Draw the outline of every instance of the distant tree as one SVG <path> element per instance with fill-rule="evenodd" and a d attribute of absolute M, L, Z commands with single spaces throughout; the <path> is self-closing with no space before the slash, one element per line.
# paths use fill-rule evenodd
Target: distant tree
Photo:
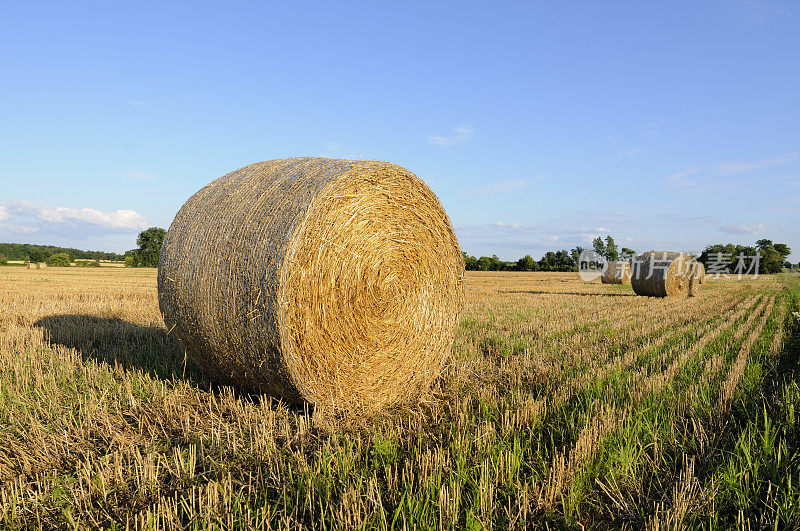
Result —
<path fill-rule="evenodd" d="M 625 257 L 626 257 L 627 260 L 631 261 L 635 260 L 637 254 L 635 250 L 626 247 L 622 247 L 621 251 L 621 255 Z"/>
<path fill-rule="evenodd" d="M 137 239 L 137 244 L 139 247 L 137 251 L 137 265 L 144 267 L 158 267 L 162 243 L 166 234 L 166 230 L 158 227 L 152 227 L 140 233 Z"/>
<path fill-rule="evenodd" d="M 618 247 L 615 242 L 611 235 L 607 235 L 605 241 L 605 258 L 610 261 L 615 261 L 619 259 Z"/>
<path fill-rule="evenodd" d="M 560 250 L 555 252 L 551 251 L 546 252 L 538 264 L 540 271 L 555 271 L 566 272 L 575 270 L 576 263 L 572 258 L 567 250 Z"/>
<path fill-rule="evenodd" d="M 127 267 L 136 267 L 136 260 L 134 256 L 130 255 L 129 256 L 125 256 L 124 261 L 124 266 Z"/>
<path fill-rule="evenodd" d="M 516 270 L 521 271 L 534 271 L 538 269 L 538 264 L 529 254 L 524 257 L 519 259 L 516 264 Z"/>
<path fill-rule="evenodd" d="M 598 236 L 592 241 L 594 251 L 598 254 L 602 256 L 606 256 L 606 247 L 602 237 Z"/>
<path fill-rule="evenodd" d="M 476 260 L 476 270 L 485 271 L 502 271 L 506 269 L 506 264 L 500 260 L 495 254 L 491 257 L 482 256 Z"/>
<path fill-rule="evenodd" d="M 720 272 L 735 273 L 738 267 L 742 273 L 752 274 L 781 273 L 786 258 L 792 252 L 786 244 L 779 243 L 775 244 L 769 239 L 761 239 L 756 242 L 756 246 L 735 245 L 731 243 L 710 245 L 702 252 L 698 260 L 706 265 L 707 270 L 710 264 L 714 264 L 716 270 Z M 758 268 L 754 267 L 756 252 L 760 255 L 758 262 Z"/>
<path fill-rule="evenodd" d="M 48 256 L 44 251 L 36 249 L 37 250 L 32 250 L 29 254 L 28 260 L 33 263 L 45 262 Z"/>
<path fill-rule="evenodd" d="M 462 252 L 465 264 L 465 270 L 477 270 L 477 259 L 473 256 L 469 256 L 466 252 Z"/>
<path fill-rule="evenodd" d="M 58 253 L 49 257 L 45 260 L 46 264 L 51 267 L 69 267 L 71 263 L 69 254 L 65 253 Z"/>
<path fill-rule="evenodd" d="M 4 254 L 0 254 L 0 265 L 6 265 L 8 261 L 8 259 Z"/>
<path fill-rule="evenodd" d="M 579 263 L 581 253 L 586 250 L 581 246 L 576 246 L 576 247 L 570 250 L 570 256 L 574 263 L 577 264 Z"/>

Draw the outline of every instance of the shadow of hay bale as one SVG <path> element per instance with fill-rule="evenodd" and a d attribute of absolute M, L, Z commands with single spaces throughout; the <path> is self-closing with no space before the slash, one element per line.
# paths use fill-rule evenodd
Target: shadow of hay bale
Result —
<path fill-rule="evenodd" d="M 79 314 L 65 314 L 42 317 L 33 325 L 43 329 L 46 341 L 78 350 L 85 361 L 91 360 L 112 365 L 116 364 L 128 370 L 139 370 L 162 379 L 181 379 L 198 383 L 205 380 L 201 372 L 188 361 L 185 362 L 184 351 L 177 341 L 170 337 L 164 328 L 156 326 L 145 326 L 115 318 L 108 318 Z"/>

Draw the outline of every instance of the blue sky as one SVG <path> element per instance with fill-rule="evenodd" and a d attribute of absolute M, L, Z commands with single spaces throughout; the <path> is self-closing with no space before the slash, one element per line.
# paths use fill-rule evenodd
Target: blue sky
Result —
<path fill-rule="evenodd" d="M 612 234 L 620 244 L 641 251 L 652 249 L 698 251 L 712 242 L 753 244 L 759 237 L 787 243 L 800 255 L 800 3 L 737 1 L 665 3 L 306 2 L 147 3 L 143 2 L 5 2 L 0 12 L 0 241 L 45 243 L 117 251 L 134 248 L 137 231 L 150 226 L 168 227 L 184 200 L 216 177 L 255 161 L 306 155 L 387 160 L 403 165 L 427 181 L 445 205 L 464 250 L 475 255 L 496 254 L 505 260 L 588 243 L 596 235 Z"/>

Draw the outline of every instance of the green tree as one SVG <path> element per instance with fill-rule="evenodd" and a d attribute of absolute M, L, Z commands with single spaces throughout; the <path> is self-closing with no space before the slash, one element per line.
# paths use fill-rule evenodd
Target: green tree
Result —
<path fill-rule="evenodd" d="M 574 263 L 577 265 L 580 259 L 580 254 L 586 249 L 581 246 L 576 246 L 576 247 L 570 250 L 570 256 Z"/>
<path fill-rule="evenodd" d="M 8 261 L 8 259 L 5 255 L 0 253 L 0 265 L 6 265 Z"/>
<path fill-rule="evenodd" d="M 126 267 L 136 267 L 136 260 L 134 256 L 130 255 L 129 256 L 125 256 L 124 261 L 125 268 Z"/>
<path fill-rule="evenodd" d="M 477 270 L 477 260 L 474 256 L 470 256 L 465 252 L 461 251 L 463 256 L 465 264 L 465 270 Z"/>
<path fill-rule="evenodd" d="M 621 255 L 625 257 L 628 261 L 632 261 L 636 259 L 637 254 L 635 250 L 626 247 L 622 247 L 621 251 Z"/>
<path fill-rule="evenodd" d="M 572 258 L 567 250 L 560 250 L 555 252 L 549 251 L 545 254 L 539 262 L 539 271 L 553 271 L 566 272 L 575 270 L 576 263 Z"/>
<path fill-rule="evenodd" d="M 65 253 L 58 253 L 52 255 L 45 260 L 46 264 L 51 267 L 69 267 L 71 263 L 69 254 Z"/>
<path fill-rule="evenodd" d="M 28 260 L 32 263 L 45 262 L 48 256 L 44 251 L 36 249 L 37 250 L 32 250 L 29 254 Z"/>
<path fill-rule="evenodd" d="M 533 271 L 537 270 L 538 266 L 537 262 L 529 255 L 527 255 L 524 257 L 519 259 L 516 264 L 516 269 L 519 271 Z"/>
<path fill-rule="evenodd" d="M 606 247 L 602 237 L 598 236 L 593 241 L 593 248 L 595 252 L 602 256 L 606 256 Z"/>
<path fill-rule="evenodd" d="M 144 267 L 158 267 L 161 248 L 167 230 L 156 227 L 152 227 L 140 233 L 137 239 L 137 244 L 139 247 L 137 251 L 138 265 Z"/>
<path fill-rule="evenodd" d="M 610 261 L 614 261 L 618 260 L 619 256 L 618 247 L 611 235 L 607 235 L 605 242 L 605 258 Z"/>

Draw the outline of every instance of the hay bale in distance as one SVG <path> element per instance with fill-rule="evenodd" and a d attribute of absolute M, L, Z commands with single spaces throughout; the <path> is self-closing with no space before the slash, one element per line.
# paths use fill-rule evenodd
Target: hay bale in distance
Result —
<path fill-rule="evenodd" d="M 46 262 L 40 262 L 38 263 L 37 264 L 37 269 L 42 269 L 47 268 L 47 266 Z"/>
<path fill-rule="evenodd" d="M 255 163 L 221 177 L 197 192 L 180 209 L 163 242 L 158 273 L 159 302 L 168 331 L 181 342 L 191 360 L 218 381 L 282 397 L 291 402 L 305 402 L 343 410 L 370 410 L 411 400 L 430 385 L 450 351 L 463 303 L 464 261 L 448 216 L 432 191 L 410 171 L 390 163 L 316 158 L 295 158 Z"/>
<path fill-rule="evenodd" d="M 631 272 L 630 263 L 626 261 L 609 261 L 606 268 L 601 277 L 601 282 L 604 284 L 631 284 Z"/>
<path fill-rule="evenodd" d="M 690 256 L 682 253 L 649 251 L 638 256 L 633 265 L 631 279 L 632 288 L 637 295 L 661 297 L 672 296 L 690 296 L 697 283 L 695 279 L 697 262 Z"/>
<path fill-rule="evenodd" d="M 704 265 L 702 262 L 696 261 L 696 276 L 697 284 L 705 284 L 705 278 L 706 274 Z"/>

